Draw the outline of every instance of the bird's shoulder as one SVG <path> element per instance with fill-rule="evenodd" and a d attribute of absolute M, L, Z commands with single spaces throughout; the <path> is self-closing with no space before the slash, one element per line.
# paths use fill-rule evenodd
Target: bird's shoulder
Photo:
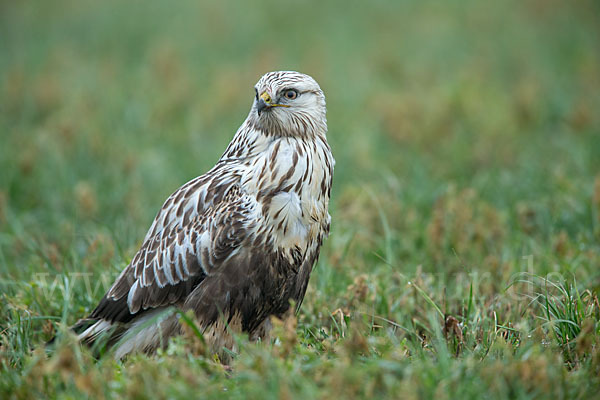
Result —
<path fill-rule="evenodd" d="M 144 242 L 161 235 L 165 232 L 169 232 L 188 225 L 193 219 L 203 215 L 209 210 L 220 203 L 225 199 L 232 188 L 239 184 L 242 171 L 238 166 L 231 163 L 217 163 L 210 171 L 187 182 L 170 195 L 161 207 L 145 237 Z"/>

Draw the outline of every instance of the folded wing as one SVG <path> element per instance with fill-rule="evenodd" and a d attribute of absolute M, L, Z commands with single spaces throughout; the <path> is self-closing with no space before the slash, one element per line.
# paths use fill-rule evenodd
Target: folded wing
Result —
<path fill-rule="evenodd" d="M 239 177 L 229 173 L 225 167 L 216 166 L 214 170 L 189 182 L 169 197 L 159 212 L 140 249 L 87 319 L 87 325 L 94 321 L 103 321 L 104 325 L 116 323 L 128 323 L 145 311 L 171 305 L 182 305 L 189 293 L 238 248 L 245 235 L 247 223 L 242 220 L 252 207 L 252 199 L 240 192 Z M 98 334 L 97 329 L 88 329 L 89 333 Z M 233 209 L 244 212 L 231 213 Z M 226 233 L 222 230 L 228 226 Z"/>

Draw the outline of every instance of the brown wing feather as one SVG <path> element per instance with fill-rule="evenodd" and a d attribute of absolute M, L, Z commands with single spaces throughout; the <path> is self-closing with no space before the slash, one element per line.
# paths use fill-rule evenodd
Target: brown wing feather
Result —
<path fill-rule="evenodd" d="M 214 249 L 215 255 L 208 256 L 201 254 L 207 250 L 202 245 L 203 238 L 216 214 L 236 204 L 236 195 L 239 199 L 239 189 L 236 185 L 240 177 L 228 172 L 227 165 L 219 164 L 208 173 L 189 182 L 180 188 L 167 199 L 155 219 L 140 249 L 100 302 L 89 318 L 100 319 L 125 323 L 144 310 L 183 302 L 187 296 L 205 277 L 219 259 L 235 249 L 235 240 L 222 244 L 220 248 Z"/>

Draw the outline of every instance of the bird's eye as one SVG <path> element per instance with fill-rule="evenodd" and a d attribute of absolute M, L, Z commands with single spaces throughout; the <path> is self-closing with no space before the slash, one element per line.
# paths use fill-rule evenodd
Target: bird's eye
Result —
<path fill-rule="evenodd" d="M 284 95 L 287 99 L 292 100 L 296 99 L 298 97 L 298 93 L 296 90 L 292 89 L 289 89 L 285 91 Z"/>

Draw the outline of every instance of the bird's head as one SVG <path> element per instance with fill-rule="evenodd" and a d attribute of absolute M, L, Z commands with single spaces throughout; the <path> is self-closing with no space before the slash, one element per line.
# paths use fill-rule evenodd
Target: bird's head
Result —
<path fill-rule="evenodd" d="M 326 132 L 326 108 L 324 95 L 317 82 L 310 76 L 292 71 L 278 71 L 268 73 L 262 76 L 255 86 L 255 98 L 249 118 L 253 125 L 267 135 L 292 136 L 310 136 Z"/>

